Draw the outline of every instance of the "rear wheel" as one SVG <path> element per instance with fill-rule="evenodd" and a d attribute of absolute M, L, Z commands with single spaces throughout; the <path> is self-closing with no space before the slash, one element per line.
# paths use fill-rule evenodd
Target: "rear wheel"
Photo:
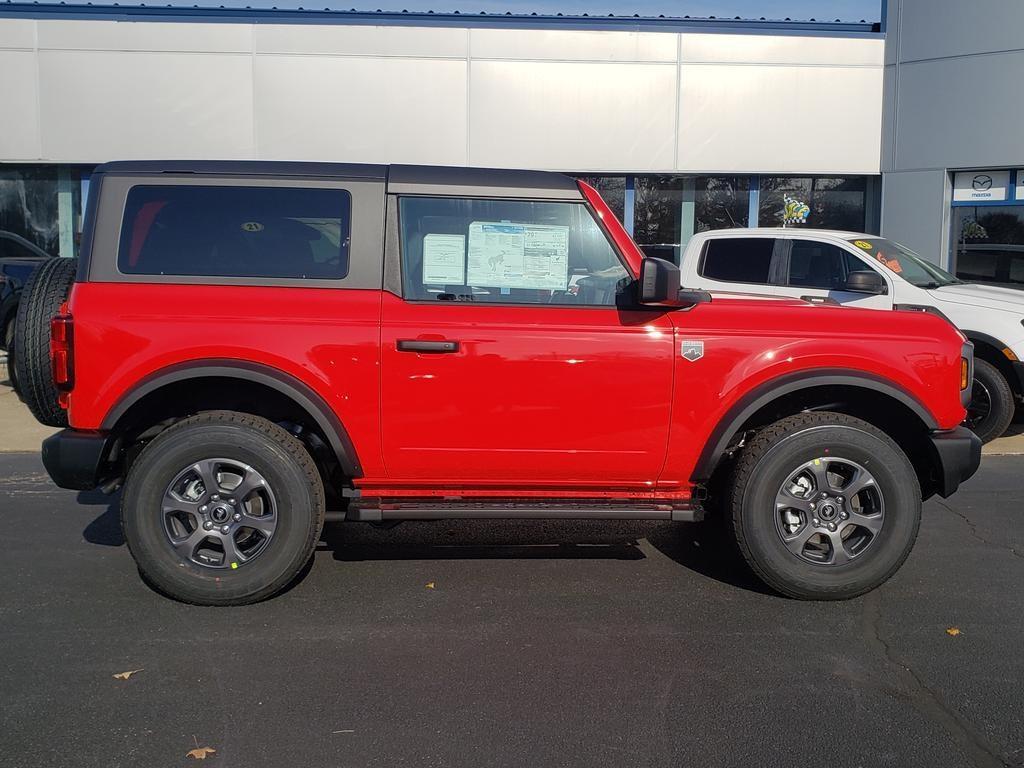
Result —
<path fill-rule="evenodd" d="M 144 577 L 161 592 L 185 602 L 207 605 L 241 605 L 271 597 L 289 584 L 309 561 L 323 525 L 325 501 L 321 479 L 310 455 L 291 434 L 269 421 L 251 415 L 222 411 L 199 414 L 162 431 L 140 454 L 127 476 L 122 504 L 122 523 L 127 543 Z"/>
<path fill-rule="evenodd" d="M 885 582 L 903 563 L 916 540 L 921 514 L 921 496 L 917 476 L 906 455 L 890 438 L 872 425 L 844 414 L 820 412 L 795 415 L 764 428 L 744 449 L 734 471 L 731 502 L 734 533 L 743 555 L 756 574 L 772 588 L 790 597 L 820 600 L 846 599 L 865 593 Z"/>
<path fill-rule="evenodd" d="M 984 360 L 976 359 L 971 401 L 967 407 L 968 415 L 963 424 L 973 431 L 985 443 L 1002 436 L 1012 421 L 1015 411 L 1015 403 L 1013 393 L 1006 379 L 998 368 Z"/>
<path fill-rule="evenodd" d="M 45 261 L 32 272 L 23 289 L 17 312 L 14 342 L 16 353 L 14 361 L 19 395 L 37 420 L 48 426 L 68 427 L 67 413 L 58 403 L 58 391 L 54 382 L 50 357 L 50 322 L 59 312 L 62 303 L 67 299 L 77 271 L 77 259 L 55 257 Z"/>

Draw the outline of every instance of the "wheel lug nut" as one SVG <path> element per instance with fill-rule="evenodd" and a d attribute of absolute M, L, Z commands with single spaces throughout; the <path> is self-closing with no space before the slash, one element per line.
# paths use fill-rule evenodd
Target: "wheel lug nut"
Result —
<path fill-rule="evenodd" d="M 203 523 L 203 528 L 206 530 L 210 530 L 213 528 L 213 524 L 211 521 L 207 521 Z"/>
<path fill-rule="evenodd" d="M 202 513 L 206 513 L 208 510 L 208 505 L 203 505 L 199 507 L 199 511 Z"/>
<path fill-rule="evenodd" d="M 215 494 L 211 495 L 211 500 L 216 501 L 220 499 L 220 498 L 219 494 Z"/>
<path fill-rule="evenodd" d="M 224 534 L 228 534 L 230 531 L 230 527 L 227 525 L 223 525 L 220 530 Z"/>
<path fill-rule="evenodd" d="M 816 508 L 816 504 L 812 502 L 809 505 L 812 510 Z"/>
<path fill-rule="evenodd" d="M 835 531 L 836 529 L 836 525 L 833 523 L 829 523 L 828 525 L 828 529 L 831 531 Z"/>
<path fill-rule="evenodd" d="M 231 504 L 235 504 L 236 502 L 235 498 L 229 498 L 228 501 Z"/>
<path fill-rule="evenodd" d="M 848 513 L 844 511 L 842 512 L 841 513 L 841 518 L 843 519 L 847 519 L 848 517 Z"/>
<path fill-rule="evenodd" d="M 241 514 L 237 513 L 236 512 L 233 516 L 233 520 L 238 523 L 242 518 L 241 519 Z"/>
<path fill-rule="evenodd" d="M 817 518 L 813 518 L 815 519 L 812 519 L 812 525 L 817 528 L 820 524 L 819 520 Z"/>

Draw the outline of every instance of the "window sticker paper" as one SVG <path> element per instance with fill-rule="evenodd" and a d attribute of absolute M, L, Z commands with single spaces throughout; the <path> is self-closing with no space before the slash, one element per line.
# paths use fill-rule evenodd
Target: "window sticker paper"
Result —
<path fill-rule="evenodd" d="M 525 229 L 522 225 L 488 222 L 471 222 L 468 232 L 469 242 L 468 246 L 467 283 L 471 285 L 497 287 L 520 287 L 524 269 L 524 255 Z"/>
<path fill-rule="evenodd" d="M 460 235 L 429 233 L 423 237 L 423 259 L 422 280 L 423 284 L 458 285 L 465 285 L 465 236 Z"/>
<path fill-rule="evenodd" d="M 568 226 L 527 225 L 496 222 L 474 222 L 470 224 L 467 270 L 467 283 L 472 285 L 493 287 L 566 291 L 568 283 L 568 250 L 569 230 Z"/>

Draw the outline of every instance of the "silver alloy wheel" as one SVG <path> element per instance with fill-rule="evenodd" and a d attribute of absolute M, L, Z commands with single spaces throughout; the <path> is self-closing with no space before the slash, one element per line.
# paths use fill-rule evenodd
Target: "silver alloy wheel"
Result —
<path fill-rule="evenodd" d="M 170 544 L 181 558 L 207 568 L 236 569 L 251 561 L 264 551 L 272 538 L 278 522 L 278 511 L 273 492 L 263 475 L 248 465 L 232 459 L 212 458 L 195 462 L 178 473 L 165 490 L 161 514 L 165 533 Z"/>
<path fill-rule="evenodd" d="M 784 545 L 793 555 L 813 564 L 824 566 L 843 565 L 862 555 L 880 535 L 884 521 L 884 499 L 872 474 L 858 463 L 840 457 L 824 456 L 806 462 L 788 476 L 775 498 L 775 519 L 776 529 Z"/>

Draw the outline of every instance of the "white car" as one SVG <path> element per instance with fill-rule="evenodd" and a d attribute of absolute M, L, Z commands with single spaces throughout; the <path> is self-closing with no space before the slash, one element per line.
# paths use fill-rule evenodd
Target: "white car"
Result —
<path fill-rule="evenodd" d="M 964 283 L 896 242 L 872 235 L 837 231 L 756 228 L 717 230 L 698 234 L 692 237 L 681 259 L 681 283 L 688 288 L 720 292 L 766 294 L 886 310 L 903 309 L 933 312 L 945 316 L 975 344 L 975 382 L 966 424 L 986 442 L 1004 433 L 1013 418 L 1016 405 L 1024 396 L 1024 291 L 987 285 Z"/>

